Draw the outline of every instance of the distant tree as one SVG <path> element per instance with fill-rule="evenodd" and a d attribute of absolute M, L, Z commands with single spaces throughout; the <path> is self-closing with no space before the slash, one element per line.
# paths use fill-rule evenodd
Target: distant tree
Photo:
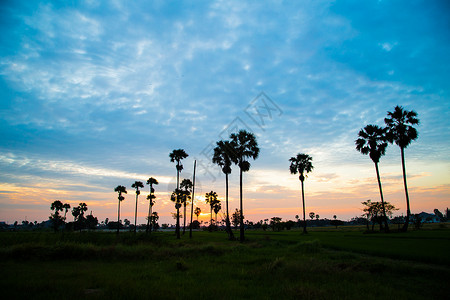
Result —
<path fill-rule="evenodd" d="M 420 124 L 415 111 L 410 111 L 404 110 L 402 106 L 396 106 L 393 112 L 388 112 L 388 117 L 384 120 L 387 126 L 387 138 L 390 143 L 396 143 L 400 147 L 402 164 L 403 177 L 407 206 L 407 213 L 405 223 L 403 227 L 403 231 L 407 231 L 411 213 L 410 210 L 410 205 L 407 184 L 404 150 L 410 143 L 418 138 L 418 134 L 416 129 L 412 126 Z"/>
<path fill-rule="evenodd" d="M 184 216 L 183 221 L 184 222 L 183 227 L 183 235 L 185 234 L 186 226 L 187 211 L 186 213 L 187 204 L 191 198 L 192 189 L 193 185 L 191 180 L 189 179 L 183 179 L 180 185 L 180 187 L 183 191 L 183 197 L 187 198 L 183 201 L 184 212 Z"/>
<path fill-rule="evenodd" d="M 219 200 L 214 204 L 213 209 L 213 210 L 215 214 L 215 222 L 217 225 L 217 215 L 221 209 L 221 202 Z"/>
<path fill-rule="evenodd" d="M 254 134 L 248 132 L 244 130 L 241 130 L 237 133 L 232 133 L 230 136 L 231 141 L 230 144 L 233 148 L 232 155 L 233 153 L 232 161 L 239 166 L 240 172 L 240 210 L 239 210 L 241 214 L 240 219 L 240 240 L 242 243 L 245 239 L 244 228 L 243 201 L 243 172 L 246 172 L 250 170 L 251 165 L 249 161 L 250 158 L 254 160 L 258 158 L 260 150 Z"/>
<path fill-rule="evenodd" d="M 336 227 L 336 230 L 338 226 L 344 225 L 344 222 L 343 221 L 334 219 L 335 220 L 331 220 L 330 223 L 331 225 Z"/>
<path fill-rule="evenodd" d="M 139 187 L 140 188 L 144 188 L 144 184 L 140 181 L 135 181 L 131 186 L 131 187 L 136 189 L 136 197 L 135 214 L 134 231 L 134 233 L 136 233 L 137 227 L 137 213 L 138 201 L 138 197 L 140 193 Z"/>
<path fill-rule="evenodd" d="M 91 214 L 86 216 L 86 224 L 88 229 L 96 229 L 97 225 L 98 225 L 98 221 L 97 217 L 95 217 Z"/>
<path fill-rule="evenodd" d="M 131 221 L 127 219 L 124 219 L 124 225 L 128 227 L 129 225 L 130 227 Z"/>
<path fill-rule="evenodd" d="M 63 217 L 64 222 L 66 221 L 66 217 L 67 213 L 70 209 L 71 208 L 70 204 L 66 203 L 64 205 L 63 203 L 63 208 L 65 213 L 64 214 L 64 219 Z"/>
<path fill-rule="evenodd" d="M 118 193 L 118 201 L 119 199 L 118 206 L 118 218 L 117 225 L 118 223 L 117 230 L 117 234 L 119 234 L 120 226 L 120 204 L 125 198 L 121 195 L 127 193 L 126 188 L 127 187 L 119 185 L 113 190 Z"/>
<path fill-rule="evenodd" d="M 317 221 L 318 221 L 320 217 L 317 213 L 316 216 L 315 216 Z"/>
<path fill-rule="evenodd" d="M 149 185 L 149 196 L 148 194 L 147 199 L 149 202 L 149 210 L 147 218 L 147 224 L 146 233 L 150 233 L 151 235 L 152 227 L 154 226 L 150 226 L 152 213 L 152 207 L 154 206 L 156 197 L 154 193 L 155 192 L 155 188 L 154 190 L 153 185 L 157 185 L 159 184 L 157 180 L 155 178 L 151 177 L 147 180 L 147 185 Z"/>
<path fill-rule="evenodd" d="M 104 222 L 105 225 L 108 225 L 109 221 L 109 218 L 106 218 Z"/>
<path fill-rule="evenodd" d="M 191 225 L 193 229 L 199 229 L 200 227 L 200 222 L 198 220 L 194 220 Z"/>
<path fill-rule="evenodd" d="M 376 125 L 368 125 L 360 130 L 358 134 L 359 138 L 355 142 L 356 146 L 356 150 L 360 152 L 365 155 L 369 154 L 370 159 L 371 158 L 375 165 L 376 172 L 383 211 L 385 230 L 387 232 L 389 232 L 389 228 L 387 220 L 386 213 L 384 206 L 384 201 L 381 182 L 378 165 L 380 158 L 384 155 L 388 144 L 386 134 L 387 129 L 380 127 Z"/>
<path fill-rule="evenodd" d="M 279 217 L 272 217 L 270 221 L 270 225 L 273 231 L 280 231 L 282 228 L 282 224 L 281 220 L 283 220 Z"/>
<path fill-rule="evenodd" d="M 206 203 L 210 205 L 210 213 L 211 211 L 210 218 L 210 225 L 214 224 L 213 223 L 213 218 L 212 214 L 214 206 L 215 206 L 218 201 L 218 197 L 216 192 L 212 191 L 208 193 L 206 193 L 205 198 Z"/>
<path fill-rule="evenodd" d="M 293 220 L 289 220 L 287 221 L 283 223 L 285 224 L 283 224 L 286 229 L 289 230 L 293 227 L 295 226 L 296 222 L 292 221 Z"/>
<path fill-rule="evenodd" d="M 337 217 L 336 215 L 335 215 L 333 215 L 333 219 L 335 219 L 336 221 Z"/>
<path fill-rule="evenodd" d="M 153 228 L 155 231 L 159 226 L 157 222 L 159 220 L 159 216 L 157 212 L 152 212 L 152 213 L 150 217 L 150 220 L 151 228 Z M 151 229 L 150 230 L 151 232 Z"/>
<path fill-rule="evenodd" d="M 228 190 L 229 192 L 228 183 L 228 175 L 232 172 L 231 166 L 233 162 L 236 158 L 233 154 L 234 148 L 233 144 L 229 141 L 219 141 L 215 144 L 218 145 L 214 148 L 214 152 L 212 162 L 220 166 L 221 170 L 225 174 L 226 204 L 226 220 L 225 218 L 226 226 L 226 230 L 230 240 L 234 240 L 234 235 L 231 229 L 231 225 L 229 215 L 229 211 Z"/>
<path fill-rule="evenodd" d="M 184 195 L 184 191 L 180 190 L 181 189 L 177 189 L 172 193 L 171 197 L 171 201 L 174 202 L 176 211 L 175 218 L 176 216 L 176 238 L 179 239 L 180 239 L 180 214 L 179 210 L 183 204 L 183 201 L 186 201 L 186 197 Z"/>
<path fill-rule="evenodd" d="M 76 207 L 73 207 L 72 211 L 72 215 L 73 215 L 75 219 L 74 222 L 74 228 L 75 230 L 79 229 L 80 231 L 86 227 L 86 221 L 84 215 L 88 208 L 86 204 L 87 203 L 78 203 L 80 204 Z"/>
<path fill-rule="evenodd" d="M 367 220 L 372 222 L 372 232 L 374 229 L 374 227 L 377 222 L 380 226 L 380 232 L 382 229 L 382 225 L 384 222 L 384 216 L 382 204 L 381 202 L 372 202 L 371 200 L 368 200 L 361 203 L 365 206 L 363 209 L 364 215 L 367 219 Z M 384 205 L 387 216 L 392 216 L 393 212 L 398 209 L 394 206 L 388 202 L 385 202 Z"/>
<path fill-rule="evenodd" d="M 309 215 L 312 221 L 315 217 L 315 213 L 314 212 L 310 212 Z"/>
<path fill-rule="evenodd" d="M 196 207 L 194 211 L 194 213 L 197 217 L 197 222 L 199 217 L 199 216 L 201 213 L 201 209 L 198 207 Z"/>
<path fill-rule="evenodd" d="M 51 210 L 55 212 L 51 214 L 49 218 L 51 221 L 53 229 L 54 227 L 55 232 L 58 231 L 59 227 L 64 223 L 64 219 L 63 218 L 60 214 L 59 212 L 61 211 L 62 213 L 63 209 L 63 203 L 59 200 L 55 200 L 51 205 Z"/>
<path fill-rule="evenodd" d="M 232 215 L 232 219 L 231 221 L 234 227 L 237 228 L 238 224 L 239 226 L 241 222 L 241 215 L 242 215 L 240 211 L 236 208 L 235 212 Z"/>
<path fill-rule="evenodd" d="M 305 234 L 307 233 L 306 226 L 305 206 L 304 191 L 304 181 L 307 176 L 306 174 L 313 170 L 312 159 L 308 154 L 299 153 L 296 157 L 292 157 L 288 160 L 291 162 L 290 169 L 291 174 L 295 174 L 299 173 L 299 179 L 301 183 L 302 194 L 303 212 L 303 233 Z"/>

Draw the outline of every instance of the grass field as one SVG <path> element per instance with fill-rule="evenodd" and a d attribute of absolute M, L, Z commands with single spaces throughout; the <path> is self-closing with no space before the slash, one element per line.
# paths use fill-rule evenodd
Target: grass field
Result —
<path fill-rule="evenodd" d="M 49 232 L 0 232 L 0 266 L 3 276 L 0 285 L 3 299 L 78 299 L 240 299 L 366 299 L 448 299 L 450 294 L 448 286 L 450 279 L 450 229 L 444 228 L 386 234 L 365 234 L 354 228 L 326 229 L 311 230 L 308 235 L 302 235 L 300 231 L 286 231 L 278 232 L 246 231 L 247 242 L 227 241 L 225 232 L 195 232 L 192 241 L 187 235 L 178 240 L 169 232 L 156 232 L 150 237 L 143 234 L 121 233 L 118 238 L 114 233 L 91 232 L 54 234 Z"/>

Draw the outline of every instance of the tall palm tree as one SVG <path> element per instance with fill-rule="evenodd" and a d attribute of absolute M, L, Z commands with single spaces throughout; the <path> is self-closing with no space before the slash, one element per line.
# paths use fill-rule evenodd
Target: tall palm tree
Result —
<path fill-rule="evenodd" d="M 299 179 L 301 182 L 302 195 L 303 211 L 303 233 L 305 234 L 307 233 L 306 226 L 305 206 L 304 191 L 304 181 L 307 173 L 311 172 L 313 168 L 312 163 L 312 157 L 306 154 L 300 153 L 295 157 L 292 157 L 288 160 L 291 162 L 290 169 L 291 174 L 295 174 L 299 173 Z"/>
<path fill-rule="evenodd" d="M 135 222 L 134 233 L 136 233 L 137 229 L 137 213 L 138 201 L 138 197 L 140 193 L 139 187 L 140 188 L 144 188 L 144 184 L 140 181 L 135 181 L 131 186 L 131 187 L 136 189 L 136 197 L 135 214 Z"/>
<path fill-rule="evenodd" d="M 387 137 L 389 142 L 397 144 L 400 147 L 402 164 L 404 186 L 407 205 L 407 212 L 406 221 L 403 227 L 403 231 L 407 231 L 410 217 L 410 205 L 407 184 L 404 150 L 410 143 L 418 138 L 418 131 L 412 126 L 420 124 L 415 111 L 407 111 L 401 106 L 396 105 L 393 112 L 388 112 L 388 118 L 384 119 L 385 123 L 387 126 Z"/>
<path fill-rule="evenodd" d="M 179 217 L 180 219 L 179 209 L 180 209 L 185 199 L 183 190 L 177 189 L 171 194 L 171 201 L 175 203 L 175 207 L 177 211 L 176 216 L 176 235 L 177 239 L 180 239 L 180 228 Z"/>
<path fill-rule="evenodd" d="M 184 211 L 184 216 L 183 235 L 185 234 L 186 226 L 186 220 L 187 216 L 186 211 L 186 207 L 192 191 L 192 187 L 193 185 L 190 179 L 183 179 L 180 185 L 180 188 L 183 190 L 184 194 L 184 195 L 182 196 L 187 197 L 185 201 L 183 201 Z"/>
<path fill-rule="evenodd" d="M 360 130 L 358 134 L 359 138 L 355 142 L 356 146 L 356 150 L 360 152 L 365 155 L 369 154 L 369 156 L 375 164 L 376 173 L 378 182 L 379 190 L 381 199 L 382 209 L 384 219 L 385 231 L 388 232 L 389 230 L 384 202 L 384 200 L 378 165 L 380 159 L 385 153 L 387 146 L 386 129 L 380 127 L 376 125 L 368 125 Z"/>
<path fill-rule="evenodd" d="M 151 235 L 152 227 L 154 226 L 150 226 L 151 219 L 152 213 L 152 208 L 155 203 L 154 199 L 157 197 L 154 195 L 155 189 L 154 191 L 153 185 L 157 185 L 159 184 L 157 180 L 155 178 L 151 177 L 146 181 L 147 185 L 149 185 L 149 195 L 147 196 L 147 200 L 149 200 L 149 210 L 147 220 L 147 224 L 146 233 L 150 233 Z"/>
<path fill-rule="evenodd" d="M 197 207 L 196 207 L 194 211 L 194 213 L 197 217 L 197 223 L 198 221 L 199 216 L 201 213 L 201 208 Z"/>
<path fill-rule="evenodd" d="M 194 160 L 193 180 L 192 191 L 191 211 L 190 224 L 190 226 L 189 237 L 192 238 L 192 232 L 193 228 L 192 224 L 193 220 L 194 204 L 195 194 L 195 188 L 196 170 L 196 160 Z"/>
<path fill-rule="evenodd" d="M 206 203 L 210 205 L 210 213 L 211 211 L 210 218 L 210 225 L 212 229 L 212 223 L 213 225 L 212 219 L 213 221 L 212 213 L 214 205 L 218 202 L 218 197 L 216 192 L 212 191 L 208 193 L 206 193 L 205 198 Z"/>
<path fill-rule="evenodd" d="M 175 162 L 177 163 L 176 167 L 177 171 L 177 189 L 179 189 L 179 175 L 183 168 L 183 165 L 181 164 L 181 160 L 188 157 L 188 155 L 185 151 L 184 149 L 176 149 L 178 150 L 173 150 L 172 153 L 169 154 L 170 160 L 171 162 Z"/>
<path fill-rule="evenodd" d="M 118 192 L 118 201 L 119 199 L 118 206 L 118 215 L 117 230 L 117 234 L 119 234 L 120 224 L 120 203 L 125 199 L 122 195 L 123 193 L 125 194 L 127 193 L 126 188 L 125 186 L 119 185 L 113 190 L 116 192 Z"/>
<path fill-rule="evenodd" d="M 251 133 L 244 130 L 240 130 L 236 135 L 236 133 L 230 134 L 231 143 L 233 151 L 233 157 L 232 161 L 239 166 L 240 170 L 240 236 L 240 241 L 242 242 L 245 240 L 244 231 L 243 202 L 243 172 L 249 171 L 251 165 L 249 161 L 250 158 L 255 159 L 258 157 L 260 149 L 259 148 L 255 136 Z"/>
<path fill-rule="evenodd" d="M 233 156 L 233 145 L 228 141 L 219 141 L 215 144 L 218 145 L 214 148 L 214 152 L 212 162 L 220 166 L 222 171 L 225 175 L 226 199 L 226 230 L 229 236 L 229 240 L 234 240 L 234 235 L 231 228 L 231 223 L 229 217 L 228 184 L 228 176 L 231 172 L 231 168 Z"/>

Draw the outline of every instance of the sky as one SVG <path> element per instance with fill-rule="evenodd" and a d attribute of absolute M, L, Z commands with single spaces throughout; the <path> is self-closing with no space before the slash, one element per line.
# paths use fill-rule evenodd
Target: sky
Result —
<path fill-rule="evenodd" d="M 160 215 L 159 223 L 174 223 L 171 213 L 176 211 L 169 195 L 176 185 L 176 169 L 168 154 L 175 149 L 184 149 L 190 156 L 182 161 L 181 178 L 191 178 L 197 160 L 195 205 L 202 209 L 201 221 L 210 219 L 203 195 L 213 189 L 223 201 L 225 193 L 225 176 L 211 163 L 212 149 L 217 141 L 228 138 L 230 133 L 244 128 L 256 136 L 261 153 L 244 175 L 244 214 L 246 219 L 256 221 L 276 216 L 288 220 L 302 214 L 299 176 L 289 173 L 289 158 L 301 152 L 312 156 L 314 168 L 305 181 L 306 213 L 314 212 L 323 218 L 347 220 L 362 214 L 362 200 L 380 200 L 374 165 L 370 158 L 355 150 L 355 140 L 360 129 L 369 124 L 384 126 L 384 117 L 398 105 L 417 112 L 419 137 L 405 150 L 411 213 L 446 209 L 450 204 L 450 8 L 448 1 L 90 1 L 1 1 L 0 11 L 0 222 L 48 220 L 51 202 L 58 200 L 75 206 L 84 201 L 100 221 L 117 219 L 117 185 L 126 185 L 128 193 L 121 205 L 121 219 L 134 220 L 135 193 L 130 184 L 137 180 L 144 182 L 150 177 L 157 178 L 155 211 Z M 395 215 L 406 214 L 406 208 L 399 146 L 389 145 L 379 164 L 385 199 L 399 209 Z M 239 207 L 239 172 L 235 165 L 230 176 L 230 212 Z M 148 185 L 139 196 L 138 223 L 144 223 L 148 207 Z"/>

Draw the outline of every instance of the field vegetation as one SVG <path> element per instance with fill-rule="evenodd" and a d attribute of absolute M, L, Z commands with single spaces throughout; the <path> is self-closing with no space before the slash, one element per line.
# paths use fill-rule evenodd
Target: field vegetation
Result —
<path fill-rule="evenodd" d="M 364 227 L 311 228 L 306 236 L 299 230 L 277 232 L 269 231 L 247 231 L 245 242 L 230 241 L 226 232 L 193 232 L 193 238 L 174 239 L 174 232 L 155 232 L 151 235 L 143 233 L 81 232 L 0 232 L 0 267 L 5 275 L 1 281 L 1 288 L 4 299 L 23 299 L 31 296 L 35 299 L 183 299 L 240 299 L 332 299 L 443 299 L 448 298 L 448 284 L 450 277 L 450 227 L 447 223 L 430 227 L 425 226 L 420 231 L 363 234 Z"/>

